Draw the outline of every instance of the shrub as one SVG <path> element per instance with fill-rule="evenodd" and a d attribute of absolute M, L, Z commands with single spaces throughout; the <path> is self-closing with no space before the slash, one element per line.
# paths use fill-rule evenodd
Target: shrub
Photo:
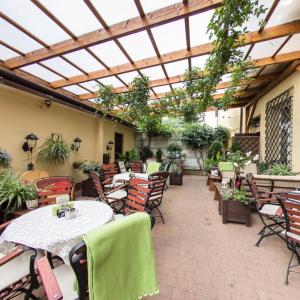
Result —
<path fill-rule="evenodd" d="M 167 151 L 170 152 L 182 152 L 183 148 L 182 148 L 181 144 L 177 143 L 172 143 L 167 146 Z"/>
<path fill-rule="evenodd" d="M 154 155 L 150 148 L 148 146 L 144 146 L 144 148 L 143 146 L 140 152 L 140 158 L 142 161 L 146 161 L 148 158 L 152 158 Z"/>
<path fill-rule="evenodd" d="M 213 136 L 215 141 L 218 141 L 222 143 L 223 144 L 227 143 L 227 142 L 229 138 L 229 132 L 227 128 L 222 126 L 217 126 L 219 127 L 214 128 L 214 131 Z"/>
<path fill-rule="evenodd" d="M 229 151 L 232 152 L 234 152 L 241 151 L 241 147 L 240 143 L 235 140 L 233 140 L 232 144 Z"/>
<path fill-rule="evenodd" d="M 159 148 L 156 152 L 155 156 L 157 161 L 160 162 L 162 162 L 162 158 L 163 154 L 162 150 Z"/>
<path fill-rule="evenodd" d="M 290 167 L 289 166 L 285 164 L 277 163 L 270 167 L 266 172 L 267 175 L 273 175 L 284 176 L 295 175 L 292 171 Z"/>
<path fill-rule="evenodd" d="M 6 151 L 0 148 L 0 167 L 7 168 L 9 167 L 12 161 L 12 158 L 10 154 Z"/>
<path fill-rule="evenodd" d="M 217 140 L 215 140 L 210 147 L 208 151 L 208 158 L 212 158 L 215 159 L 218 154 L 222 154 L 222 150 L 223 146 L 221 141 Z"/>
<path fill-rule="evenodd" d="M 102 171 L 100 163 L 95 161 L 91 161 L 90 163 L 85 163 L 81 164 L 79 168 L 83 173 L 85 175 L 89 176 L 90 174 L 90 172 L 94 171 L 98 173 L 102 173 L 100 172 Z"/>

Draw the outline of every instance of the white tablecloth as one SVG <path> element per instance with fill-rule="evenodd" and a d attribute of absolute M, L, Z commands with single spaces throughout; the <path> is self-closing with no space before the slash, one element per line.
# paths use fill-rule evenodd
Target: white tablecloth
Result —
<path fill-rule="evenodd" d="M 113 212 L 109 206 L 101 202 L 84 200 L 85 201 L 74 201 L 74 207 L 78 210 L 78 214 L 74 219 L 59 218 L 52 215 L 52 205 L 43 207 L 32 211 L 12 221 L 0 237 L 0 247 L 4 248 L 8 246 L 8 242 L 13 243 L 20 244 L 37 249 L 45 250 L 62 258 L 65 262 L 69 264 L 69 260 L 68 256 L 70 251 L 76 244 L 80 242 L 83 235 L 93 229 L 99 227 L 112 220 Z"/>
<path fill-rule="evenodd" d="M 114 184 L 118 181 L 116 180 L 129 181 L 131 177 L 130 178 L 129 172 L 125 173 L 122 173 L 114 175 L 113 180 L 113 184 Z M 148 174 L 142 173 L 133 173 L 133 176 L 139 178 L 146 179 L 147 181 L 148 177 Z"/>

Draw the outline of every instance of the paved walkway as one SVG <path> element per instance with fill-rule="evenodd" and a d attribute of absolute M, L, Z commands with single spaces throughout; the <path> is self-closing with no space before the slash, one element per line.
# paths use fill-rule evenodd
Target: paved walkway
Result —
<path fill-rule="evenodd" d="M 254 247 L 260 227 L 260 221 L 254 213 L 252 217 L 252 227 L 248 228 L 241 224 L 222 224 L 221 219 L 217 211 L 217 201 L 213 201 L 213 193 L 208 191 L 205 181 L 205 177 L 185 176 L 183 187 L 171 186 L 165 194 L 163 208 L 166 224 L 162 224 L 158 219 L 153 231 L 158 275 L 161 291 L 159 296 L 146 299 L 201 300 L 225 300 L 229 299 L 244 300 L 277 300 L 281 299 L 290 300 L 300 300 L 300 274 L 290 274 L 290 286 L 285 286 L 284 281 L 286 269 L 290 254 L 283 241 L 275 237 L 271 237 L 262 242 L 260 248 Z"/>

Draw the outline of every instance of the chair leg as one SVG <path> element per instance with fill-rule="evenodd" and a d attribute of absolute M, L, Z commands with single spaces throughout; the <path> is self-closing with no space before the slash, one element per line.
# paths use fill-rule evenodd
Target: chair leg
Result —
<path fill-rule="evenodd" d="M 163 216 L 161 212 L 157 206 L 156 209 L 158 211 L 159 215 L 162 220 L 163 224 L 165 224 Z"/>
<path fill-rule="evenodd" d="M 285 284 L 288 285 L 289 283 L 288 279 L 289 277 L 290 270 L 292 261 L 295 253 L 296 251 L 296 243 L 293 242 L 293 248 L 292 255 L 291 255 L 289 263 L 287 269 Z"/>

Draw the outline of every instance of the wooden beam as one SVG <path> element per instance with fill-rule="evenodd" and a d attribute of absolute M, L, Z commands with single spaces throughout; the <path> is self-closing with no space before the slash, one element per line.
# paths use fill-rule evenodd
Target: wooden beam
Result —
<path fill-rule="evenodd" d="M 223 0 L 193 0 L 186 4 L 179 3 L 172 5 L 163 8 L 146 14 L 144 18 L 136 17 L 110 26 L 108 30 L 103 29 L 88 33 L 77 37 L 76 42 L 72 39 L 68 40 L 52 45 L 48 49 L 44 48 L 29 53 L 24 57 L 19 57 L 10 59 L 5 62 L 8 67 L 12 69 L 30 64 L 45 59 L 60 55 L 108 41 L 115 39 L 150 28 L 183 18 L 192 15 L 216 8 L 222 4 Z"/>
<path fill-rule="evenodd" d="M 261 98 L 274 88 L 290 75 L 296 70 L 299 68 L 300 70 L 300 60 L 297 60 L 292 63 L 274 80 L 270 83 L 259 93 L 246 105 L 249 106 L 253 106 L 246 123 L 246 128 L 249 129 L 250 122 L 255 112 L 255 109 L 256 105 L 260 98 Z"/>
<path fill-rule="evenodd" d="M 53 82 L 52 86 L 56 88 L 72 84 L 115 75 L 158 65 L 171 62 L 182 60 L 187 58 L 209 54 L 212 49 L 212 43 L 208 43 L 192 47 L 190 50 L 183 49 L 165 54 L 158 58 L 157 56 L 144 59 L 134 62 L 134 65 L 131 63 L 124 64 L 110 68 L 110 70 L 100 70 L 92 72 L 87 75 L 80 75 L 69 78 L 69 80 L 61 80 Z M 289 35 L 291 34 L 290 30 L 300 32 L 300 21 L 268 28 L 261 33 L 254 32 L 247 34 L 247 38 L 245 38 L 246 44 L 255 41 L 260 41 L 267 40 L 284 35 Z M 296 51 L 294 56 L 287 54 L 282 54 L 275 57 L 270 57 L 262 59 L 253 60 L 253 65 L 260 66 L 298 59 L 299 52 Z"/>
<path fill-rule="evenodd" d="M 276 78 L 277 78 L 277 74 L 271 74 L 267 75 L 261 76 L 254 78 L 250 78 L 239 83 L 239 87 L 240 86 L 248 84 L 265 83 L 272 81 Z M 184 77 L 183 75 L 179 75 L 177 76 L 169 77 L 169 79 L 161 79 L 150 81 L 150 87 L 154 87 L 166 85 L 180 82 L 184 81 Z M 86 100 L 97 97 L 95 93 L 86 93 L 88 94 L 83 94 L 79 96 L 82 100 Z M 216 89 L 222 89 L 226 88 L 231 87 L 231 82 L 229 81 L 227 82 L 221 82 L 217 85 Z M 120 87 L 113 90 L 116 93 L 124 93 L 129 91 L 129 87 Z"/>

